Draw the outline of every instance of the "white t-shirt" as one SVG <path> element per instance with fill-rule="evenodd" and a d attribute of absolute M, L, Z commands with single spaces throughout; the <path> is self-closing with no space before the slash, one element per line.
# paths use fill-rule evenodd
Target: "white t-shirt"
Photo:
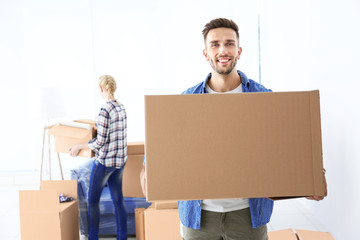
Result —
<path fill-rule="evenodd" d="M 247 198 L 242 198 L 240 199 L 211 199 L 203 200 L 202 207 L 202 209 L 215 212 L 227 212 L 244 209 L 249 207 L 249 203 Z M 222 93 L 241 93 L 242 91 L 242 85 L 241 83 L 238 87 L 230 91 L 226 92 L 221 92 Z M 208 93 L 213 94 L 220 93 L 220 92 L 216 92 L 209 87 L 209 85 L 206 85 L 206 89 Z"/>

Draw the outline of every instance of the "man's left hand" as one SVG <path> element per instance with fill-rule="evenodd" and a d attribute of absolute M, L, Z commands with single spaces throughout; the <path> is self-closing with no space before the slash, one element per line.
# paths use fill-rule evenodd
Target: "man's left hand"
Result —
<path fill-rule="evenodd" d="M 324 179 L 324 185 L 325 191 L 323 192 L 325 192 L 324 196 L 316 196 L 306 197 L 306 199 L 318 201 L 322 200 L 326 197 L 328 193 L 327 192 L 327 186 L 326 177 L 325 175 L 326 171 L 327 170 L 323 169 Z"/>

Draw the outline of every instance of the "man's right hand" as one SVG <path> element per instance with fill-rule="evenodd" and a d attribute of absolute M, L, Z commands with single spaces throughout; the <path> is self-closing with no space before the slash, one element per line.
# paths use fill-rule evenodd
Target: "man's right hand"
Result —
<path fill-rule="evenodd" d="M 144 165 L 140 173 L 140 180 L 142 191 L 145 197 L 146 197 L 146 180 L 147 182 L 146 177 L 145 167 Z"/>

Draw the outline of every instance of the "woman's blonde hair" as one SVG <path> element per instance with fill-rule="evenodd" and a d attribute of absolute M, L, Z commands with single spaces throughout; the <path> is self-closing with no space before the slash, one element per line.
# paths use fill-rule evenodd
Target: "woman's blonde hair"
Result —
<path fill-rule="evenodd" d="M 108 75 L 104 75 L 99 78 L 99 86 L 100 86 L 105 90 L 113 97 L 114 97 L 114 93 L 116 90 L 116 82 L 114 78 L 112 76 Z"/>

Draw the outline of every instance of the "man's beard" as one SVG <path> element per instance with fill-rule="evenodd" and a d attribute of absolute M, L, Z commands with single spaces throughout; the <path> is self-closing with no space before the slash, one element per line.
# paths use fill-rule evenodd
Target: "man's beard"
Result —
<path fill-rule="evenodd" d="M 227 75 L 231 73 L 235 67 L 237 63 L 237 59 L 235 57 L 234 60 L 231 65 L 230 65 L 228 69 L 222 70 L 219 68 L 218 68 L 216 64 L 215 65 L 213 60 L 211 60 L 209 61 L 211 66 L 215 72 L 216 71 L 218 74 L 223 75 Z"/>

